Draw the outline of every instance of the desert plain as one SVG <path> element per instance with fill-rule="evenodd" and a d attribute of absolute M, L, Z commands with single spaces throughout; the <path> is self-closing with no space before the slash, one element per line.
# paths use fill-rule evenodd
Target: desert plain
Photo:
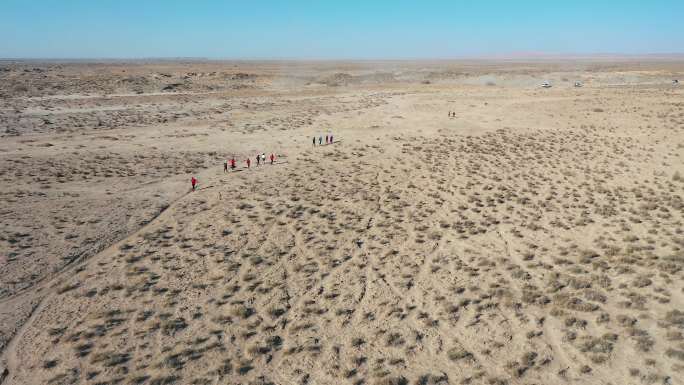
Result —
<path fill-rule="evenodd" d="M 0 61 L 0 379 L 3 384 L 581 384 L 684 384 L 684 87 L 672 81 L 684 78 L 684 58 L 600 58 L 539 60 L 383 61 L 213 61 L 189 60 L 107 61 Z M 259 153 L 275 155 L 275 164 L 255 165 Z M 334 143 L 313 145 L 312 139 L 332 134 Z M 223 163 L 235 156 L 238 168 L 224 172 Z M 191 176 L 200 182 L 195 192 L 190 187 Z"/>

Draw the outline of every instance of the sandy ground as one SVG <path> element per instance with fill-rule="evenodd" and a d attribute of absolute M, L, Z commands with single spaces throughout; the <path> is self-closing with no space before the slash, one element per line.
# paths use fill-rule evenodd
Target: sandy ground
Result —
<path fill-rule="evenodd" d="M 684 384 L 684 87 L 671 84 L 673 78 L 684 78 L 684 61 L 586 61 L 578 62 L 130 62 L 77 63 L 0 62 L 0 326 L 1 384 Z M 256 166 L 255 157 L 259 152 L 276 155 L 275 165 Z M 313 136 L 334 134 L 334 144 L 312 146 Z M 224 174 L 223 160 L 235 156 L 239 169 Z M 190 176 L 199 178 L 199 190 L 190 191 Z M 549 90 L 538 87 L 546 79 L 554 85 Z"/>

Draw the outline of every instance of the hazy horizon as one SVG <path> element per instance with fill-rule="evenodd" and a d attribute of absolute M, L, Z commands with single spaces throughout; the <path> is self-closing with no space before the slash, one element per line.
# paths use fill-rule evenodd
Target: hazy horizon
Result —
<path fill-rule="evenodd" d="M 684 52 L 631 54 L 619 53 L 570 53 L 566 54 L 542 53 L 527 54 L 509 53 L 476 56 L 446 57 L 413 57 L 399 58 L 389 57 L 365 58 L 343 57 L 318 58 L 314 57 L 253 57 L 194 57 L 190 56 L 142 57 L 6 57 L 0 57 L 0 61 L 35 61 L 74 62 L 83 61 L 87 62 L 108 61 L 184 61 L 269 62 L 308 62 L 394 62 L 411 61 L 424 62 L 473 61 L 536 61 L 559 60 L 627 60 L 632 59 L 675 60 L 684 59 Z"/>

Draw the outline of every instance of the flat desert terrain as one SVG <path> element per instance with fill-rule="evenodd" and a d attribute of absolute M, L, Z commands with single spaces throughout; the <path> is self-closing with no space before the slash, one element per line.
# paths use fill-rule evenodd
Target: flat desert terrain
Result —
<path fill-rule="evenodd" d="M 579 60 L 386 62 L 320 62 L 154 61 L 62 62 L 0 61 L 0 381 L 5 384 L 498 384 L 684 384 L 684 86 L 672 82 L 684 78 L 684 59 L 584 59 Z M 275 164 L 255 165 L 260 153 L 276 155 Z M 312 145 L 312 139 L 333 135 L 333 144 Z M 223 162 L 234 157 L 238 168 L 224 172 Z M 195 192 L 189 187 L 192 176 L 200 182 Z"/>

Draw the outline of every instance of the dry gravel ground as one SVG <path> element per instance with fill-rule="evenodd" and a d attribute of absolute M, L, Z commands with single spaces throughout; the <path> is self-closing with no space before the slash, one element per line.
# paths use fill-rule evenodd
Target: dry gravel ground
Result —
<path fill-rule="evenodd" d="M 684 87 L 671 85 L 671 78 L 684 78 L 684 61 L 580 62 L 396 62 L 360 63 L 234 62 L 76 63 L 0 62 L 0 198 L 0 339 L 2 384 L 684 384 Z M 277 154 L 277 164 L 245 169 L 244 160 L 261 152 Z M 313 135 L 335 134 L 333 145 L 311 146 Z M 239 170 L 223 174 L 223 159 L 236 155 Z M 199 190 L 191 193 L 188 180 L 194 175 L 200 180 Z M 550 90 L 537 87 L 545 79 L 555 84 Z"/>

